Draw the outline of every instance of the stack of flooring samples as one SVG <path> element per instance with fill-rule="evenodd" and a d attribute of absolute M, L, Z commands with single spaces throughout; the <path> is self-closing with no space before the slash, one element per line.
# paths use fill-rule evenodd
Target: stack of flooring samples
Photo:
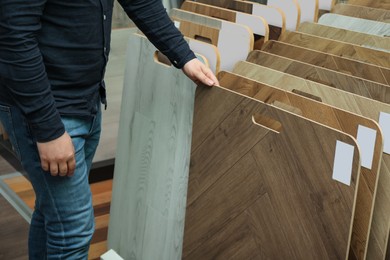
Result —
<path fill-rule="evenodd" d="M 207 87 L 194 85 L 178 71 L 159 60 L 155 48 L 139 34 L 131 35 L 129 43 L 133 51 L 127 58 L 126 74 L 121 112 L 110 221 L 108 245 L 126 259 L 336 259 L 389 260 L 390 206 L 390 40 L 390 13 L 388 1 L 351 0 L 345 3 L 329 0 L 289 0 L 225 1 L 198 0 L 183 2 L 181 6 L 170 10 L 170 17 L 195 52 L 218 76 L 221 86 Z"/>

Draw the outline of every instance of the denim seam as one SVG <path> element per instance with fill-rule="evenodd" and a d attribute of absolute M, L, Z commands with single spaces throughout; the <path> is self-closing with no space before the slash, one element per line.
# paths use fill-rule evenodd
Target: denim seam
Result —
<path fill-rule="evenodd" d="M 60 218 L 60 214 L 58 212 L 57 206 L 54 200 L 53 199 L 53 195 L 51 191 L 48 187 L 49 187 L 49 183 L 48 185 L 46 178 L 43 178 L 44 181 L 48 192 L 50 196 L 50 200 L 54 207 L 53 208 L 57 217 L 57 219 L 60 224 L 61 229 L 61 233 L 63 245 L 65 245 L 65 238 L 64 234 L 65 234 L 64 228 L 62 222 L 62 220 Z M 59 250 L 61 254 L 61 259 L 63 254 L 63 250 L 61 247 Z"/>

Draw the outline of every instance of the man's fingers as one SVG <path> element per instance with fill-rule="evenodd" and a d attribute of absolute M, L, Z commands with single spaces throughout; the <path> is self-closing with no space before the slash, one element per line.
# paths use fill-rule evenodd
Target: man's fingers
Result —
<path fill-rule="evenodd" d="M 61 164 L 60 162 L 58 166 L 59 172 L 59 176 L 66 176 L 68 173 L 68 166 L 67 162 L 61 162 Z"/>
<path fill-rule="evenodd" d="M 50 173 L 53 176 L 58 176 L 59 170 L 58 164 L 56 162 L 52 162 L 54 163 L 51 163 L 49 167 Z"/>
<path fill-rule="evenodd" d="M 75 158 L 73 156 L 72 159 L 69 160 L 67 164 L 68 164 L 68 171 L 67 175 L 70 177 L 71 176 L 73 176 L 76 166 Z"/>

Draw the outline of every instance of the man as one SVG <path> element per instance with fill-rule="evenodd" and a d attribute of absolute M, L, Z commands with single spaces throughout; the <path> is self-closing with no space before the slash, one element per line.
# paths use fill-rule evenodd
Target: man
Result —
<path fill-rule="evenodd" d="M 88 175 L 99 138 L 101 123 L 101 102 L 105 103 L 105 94 L 104 73 L 109 53 L 113 0 L 29 0 L 0 0 L 0 119 L 9 135 L 15 151 L 28 174 L 36 195 L 35 209 L 31 221 L 29 239 L 29 259 L 87 259 L 90 241 L 94 230 L 93 211 L 88 180 Z M 175 67 L 180 68 L 191 80 L 212 86 L 219 83 L 211 71 L 198 61 L 168 17 L 160 0 L 118 0 L 127 14 L 161 52 L 167 56 Z"/>

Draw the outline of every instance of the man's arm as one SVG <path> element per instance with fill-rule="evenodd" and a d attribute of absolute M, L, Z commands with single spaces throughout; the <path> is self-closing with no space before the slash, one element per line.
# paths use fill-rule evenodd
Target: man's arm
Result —
<path fill-rule="evenodd" d="M 168 57 L 173 65 L 177 68 L 182 69 L 185 74 L 196 83 L 202 83 L 210 86 L 219 84 L 216 78 L 209 68 L 196 59 L 195 55 L 190 49 L 179 30 L 176 28 L 166 12 L 161 0 L 118 0 L 128 15 L 137 26 L 160 51 Z"/>
<path fill-rule="evenodd" d="M 73 146 L 69 137 L 66 133 L 59 114 L 55 106 L 55 102 L 51 92 L 50 85 L 36 37 L 41 27 L 40 21 L 46 0 L 34 0 L 30 1 L 20 0 L 0 0 L 0 79 L 7 88 L 13 100 L 26 116 L 32 132 L 38 143 L 38 148 L 40 153 L 42 166 L 45 170 L 49 170 L 54 176 L 61 172 L 61 175 L 72 173 L 73 163 L 74 157 Z M 56 146 L 56 141 L 59 141 L 60 149 Z"/>

